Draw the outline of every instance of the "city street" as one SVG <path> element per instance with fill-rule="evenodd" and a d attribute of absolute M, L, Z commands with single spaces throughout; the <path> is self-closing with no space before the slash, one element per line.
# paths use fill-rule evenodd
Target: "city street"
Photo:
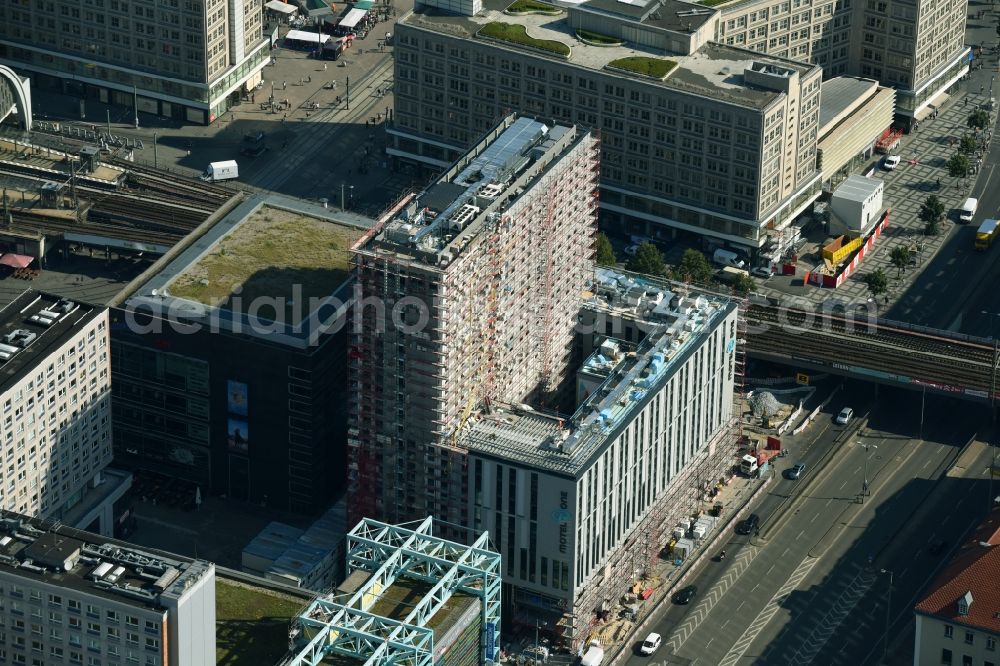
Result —
<path fill-rule="evenodd" d="M 843 437 L 822 417 L 811 429 L 819 431 L 814 444 L 802 457 L 808 468 L 801 481 L 780 480 L 755 510 L 762 519 L 761 536 L 735 536 L 727 543 L 727 560 L 710 562 L 693 582 L 700 590 L 691 606 L 669 605 L 653 629 L 663 636 L 663 647 L 652 659 L 665 664 L 764 664 L 815 663 L 853 665 L 877 663 L 886 621 L 885 595 L 889 580 L 880 570 L 893 571 L 894 623 L 901 630 L 912 616 L 913 599 L 964 532 L 986 511 L 988 493 L 984 474 L 988 449 L 976 443 L 960 461 L 959 453 L 986 414 L 983 408 L 928 396 L 922 442 L 912 393 L 881 389 L 877 411 L 859 435 Z M 792 494 L 791 504 L 773 524 L 769 522 L 783 495 Z M 825 470 L 812 465 L 829 446 L 835 449 Z M 946 551 L 933 557 L 926 553 L 928 545 L 940 539 L 947 544 Z M 631 656 L 626 663 L 635 666 L 649 662 L 649 657 Z M 866 471 L 870 496 L 860 504 Z"/>

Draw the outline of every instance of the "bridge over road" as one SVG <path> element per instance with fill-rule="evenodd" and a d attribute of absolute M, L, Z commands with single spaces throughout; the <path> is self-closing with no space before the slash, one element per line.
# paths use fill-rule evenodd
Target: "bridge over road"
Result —
<path fill-rule="evenodd" d="M 923 389 L 978 401 L 1000 398 L 997 388 L 997 346 L 993 340 L 887 320 L 846 313 L 819 312 L 780 306 L 753 304 L 747 310 L 748 331 L 746 351 L 752 357 L 788 364 L 790 360 L 800 367 L 915 389 Z"/>

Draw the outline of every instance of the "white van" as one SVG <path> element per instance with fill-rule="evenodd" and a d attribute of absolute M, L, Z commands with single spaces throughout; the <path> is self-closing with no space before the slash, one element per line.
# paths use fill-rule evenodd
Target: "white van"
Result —
<path fill-rule="evenodd" d="M 977 210 L 978 204 L 978 199 L 969 197 L 959 209 L 959 219 L 963 222 L 971 222 Z"/>
<path fill-rule="evenodd" d="M 741 270 L 745 267 L 745 263 L 737 253 L 722 249 L 716 249 L 712 258 L 714 263 L 723 266 L 731 266 Z"/>

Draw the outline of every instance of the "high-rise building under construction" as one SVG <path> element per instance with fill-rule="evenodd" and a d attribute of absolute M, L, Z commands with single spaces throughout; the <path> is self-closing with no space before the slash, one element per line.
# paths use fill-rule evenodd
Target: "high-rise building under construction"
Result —
<path fill-rule="evenodd" d="M 570 373 L 574 328 L 581 303 L 580 295 L 592 270 L 598 167 L 598 139 L 569 125 L 549 127 L 531 118 L 506 118 L 430 187 L 409 201 L 396 215 L 381 221 L 355 246 L 353 257 L 362 298 L 354 309 L 351 376 L 354 401 L 349 432 L 350 521 L 370 516 L 395 523 L 430 514 L 450 523 L 468 525 L 466 454 L 457 444 L 458 434 L 483 406 L 502 403 L 546 403 L 557 399 Z"/>

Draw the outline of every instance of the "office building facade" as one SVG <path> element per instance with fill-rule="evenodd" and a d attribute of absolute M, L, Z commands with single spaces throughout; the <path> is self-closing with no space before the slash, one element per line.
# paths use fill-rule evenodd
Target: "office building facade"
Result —
<path fill-rule="evenodd" d="M 543 630 L 581 646 L 607 610 L 655 565 L 672 536 L 671 529 L 698 509 L 703 492 L 727 475 L 734 461 L 735 438 L 731 429 L 736 356 L 735 349 L 737 306 L 721 296 L 673 293 L 670 285 L 600 270 L 594 281 L 598 293 L 584 305 L 583 326 L 594 331 L 597 348 L 578 368 L 578 405 L 571 417 L 548 415 L 514 406 L 495 410 L 471 427 L 459 442 L 470 450 L 470 509 L 473 528 L 489 531 L 496 548 L 504 557 L 505 600 L 529 628 L 536 619 Z M 623 336 L 626 322 L 639 332 L 635 344 L 604 333 L 608 330 Z M 630 302 L 631 294 L 642 291 L 638 301 Z"/>
<path fill-rule="evenodd" d="M 399 159 L 440 168 L 461 151 L 463 146 L 505 108 L 601 129 L 601 214 L 612 227 L 663 237 L 684 231 L 710 236 L 717 242 L 756 250 L 778 242 L 781 232 L 819 193 L 816 150 L 822 72 L 818 66 L 713 43 L 714 13 L 679 2 L 646 7 L 600 0 L 565 9 L 566 17 L 536 16 L 518 17 L 532 36 L 563 44 L 569 54 L 561 58 L 541 50 L 477 36 L 484 25 L 504 22 L 506 3 L 488 3 L 474 16 L 449 15 L 421 4 L 397 26 L 395 113 L 390 154 Z M 595 46 L 567 37 L 576 30 L 589 30 L 623 41 L 624 46 Z M 637 51 L 666 73 L 653 77 L 628 69 Z"/>
<path fill-rule="evenodd" d="M 825 77 L 850 75 L 873 79 L 896 90 L 896 121 L 907 130 L 942 93 L 947 90 L 967 72 L 969 49 L 964 43 L 968 4 L 966 0 L 787 0 L 776 2 L 766 0 L 747 0 L 721 6 L 716 39 L 727 44 L 810 62 L 823 67 Z"/>
<path fill-rule="evenodd" d="M 261 72 L 270 57 L 269 41 L 263 34 L 263 0 L 169 0 L 161 3 L 148 0 L 47 0 L 43 2 L 13 1 L 0 3 L 0 61 L 32 79 L 36 88 L 56 90 L 103 103 L 136 108 L 142 112 L 198 124 L 211 123 L 261 80 Z"/>
<path fill-rule="evenodd" d="M 174 256 L 164 259 L 148 280 L 123 296 L 112 312 L 112 368 L 117 460 L 121 465 L 191 481 L 205 491 L 310 515 L 320 514 L 343 489 L 347 401 L 345 381 L 348 337 L 343 310 L 353 297 L 347 265 L 349 248 L 371 222 L 348 215 L 342 223 L 338 212 L 260 194 L 240 204 L 200 235 L 189 236 Z M 301 274 L 293 265 L 306 235 L 313 242 L 324 266 Z M 263 246 L 288 258 L 288 264 L 276 269 L 255 253 Z M 203 282 L 221 290 L 214 295 L 204 293 Z"/>

